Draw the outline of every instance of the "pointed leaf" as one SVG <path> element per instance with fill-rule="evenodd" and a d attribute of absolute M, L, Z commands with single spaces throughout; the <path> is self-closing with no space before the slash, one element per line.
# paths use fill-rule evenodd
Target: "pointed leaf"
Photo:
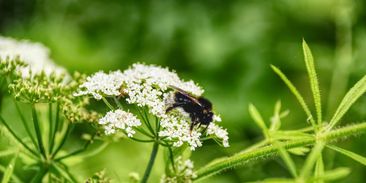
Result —
<path fill-rule="evenodd" d="M 322 116 L 321 101 L 321 97 L 320 93 L 319 84 L 315 68 L 314 60 L 310 49 L 304 39 L 302 44 L 304 55 L 305 63 L 307 70 L 310 82 L 311 90 L 312 92 L 315 105 L 315 107 L 317 115 L 317 120 L 319 126 L 322 122 Z"/>
<path fill-rule="evenodd" d="M 323 177 L 324 175 L 324 164 L 323 159 L 321 154 L 318 158 L 318 159 L 315 166 L 315 171 L 314 176 L 317 177 Z M 317 183 L 322 183 L 325 181 L 321 180 L 317 180 Z"/>
<path fill-rule="evenodd" d="M 313 127 L 317 126 L 316 125 L 312 115 L 304 99 L 297 89 L 292 83 L 285 75 L 281 70 L 276 67 L 272 65 L 271 66 L 272 70 L 280 77 L 290 90 L 296 98 L 305 112 Z"/>
<path fill-rule="evenodd" d="M 309 153 L 309 148 L 303 147 L 296 147 L 298 148 L 294 148 L 287 150 L 291 153 L 299 156 L 304 156 L 308 151 Z"/>
<path fill-rule="evenodd" d="M 285 163 L 287 167 L 292 175 L 292 176 L 296 178 L 297 177 L 297 173 L 295 164 L 291 157 L 284 147 L 278 142 L 274 142 L 273 144 L 278 150 L 281 157 Z"/>
<path fill-rule="evenodd" d="M 330 121 L 329 128 L 329 130 L 334 127 L 349 109 L 353 104 L 353 103 L 357 101 L 359 97 L 361 97 L 366 91 L 366 75 L 360 80 L 350 89 L 342 100 L 340 104 L 335 113 Z"/>
<path fill-rule="evenodd" d="M 353 152 L 347 150 L 336 146 L 330 145 L 327 146 L 327 147 L 349 157 L 354 160 L 366 166 L 366 158 Z"/>
<path fill-rule="evenodd" d="M 324 172 L 324 174 L 322 176 L 314 177 L 312 182 L 321 181 L 333 181 L 344 178 L 350 174 L 350 170 L 349 168 L 341 167 L 343 168 L 339 168 L 332 170 Z"/>
<path fill-rule="evenodd" d="M 324 143 L 320 142 L 317 142 L 308 156 L 306 160 L 300 175 L 300 177 L 304 178 L 308 178 L 309 177 L 312 170 L 317 160 L 321 154 L 322 151 L 324 147 Z"/>
<path fill-rule="evenodd" d="M 268 135 L 268 129 L 262 117 L 259 112 L 253 104 L 250 104 L 249 107 L 249 112 L 252 118 L 256 123 L 262 130 L 265 136 L 268 137 L 269 133 Z"/>

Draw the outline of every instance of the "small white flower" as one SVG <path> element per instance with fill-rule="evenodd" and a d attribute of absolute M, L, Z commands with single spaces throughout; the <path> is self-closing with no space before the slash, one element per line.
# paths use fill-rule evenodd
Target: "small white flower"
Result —
<path fill-rule="evenodd" d="M 222 128 L 223 127 L 218 126 L 214 123 L 210 123 L 209 127 L 208 125 L 207 134 L 210 135 L 214 135 L 221 140 L 222 140 L 222 143 L 224 147 L 229 147 L 229 144 L 228 139 L 229 139 L 227 130 Z"/>
<path fill-rule="evenodd" d="M 99 120 L 99 124 L 103 125 L 104 127 L 105 132 L 107 135 L 116 133 L 116 130 L 120 129 L 123 130 L 127 133 L 128 137 L 132 137 L 135 133 L 135 132 L 132 127 L 136 127 L 141 125 L 141 124 L 140 120 L 136 118 L 136 116 L 131 113 L 118 109 L 118 110 L 108 112 L 106 115 Z"/>
<path fill-rule="evenodd" d="M 65 69 L 61 67 L 56 65 L 50 57 L 50 50 L 42 44 L 36 42 L 32 42 L 28 40 L 16 40 L 12 38 L 4 37 L 0 37 L 0 59 L 4 59 L 8 58 L 12 60 L 18 57 L 24 62 L 29 65 L 27 67 L 19 69 L 23 77 L 29 77 L 31 72 L 32 74 L 36 74 L 44 72 L 48 75 L 54 72 L 57 74 L 62 74 L 67 73 Z"/>
<path fill-rule="evenodd" d="M 163 183 L 178 183 L 182 182 L 186 183 L 190 183 L 193 181 L 191 180 L 197 177 L 197 176 L 193 169 L 194 169 L 194 165 L 192 161 L 188 159 L 188 160 L 183 161 L 182 157 L 180 155 L 175 161 L 175 168 L 176 172 L 174 172 L 175 175 L 171 177 L 169 177 L 165 175 L 163 175 L 160 182 Z"/>
<path fill-rule="evenodd" d="M 80 91 L 74 94 L 76 96 L 86 95 L 91 94 L 94 98 L 98 100 L 102 99 L 103 96 L 116 96 L 120 95 L 120 91 L 119 91 L 123 82 L 123 76 L 121 72 L 119 71 L 110 72 L 109 74 L 103 73 L 105 72 L 99 71 L 101 72 L 98 72 L 93 75 L 86 78 L 86 82 L 81 85 L 80 86 Z"/>

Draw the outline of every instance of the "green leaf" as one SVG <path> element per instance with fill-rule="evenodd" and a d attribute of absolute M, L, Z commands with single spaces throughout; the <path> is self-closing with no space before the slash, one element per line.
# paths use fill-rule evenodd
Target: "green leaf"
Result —
<path fill-rule="evenodd" d="M 347 150 L 336 146 L 331 145 L 327 145 L 327 147 L 349 157 L 354 160 L 366 166 L 366 158 L 353 152 Z"/>
<path fill-rule="evenodd" d="M 62 168 L 61 166 L 55 163 L 51 165 L 53 166 L 52 167 L 50 171 L 54 173 L 54 174 L 58 174 L 70 182 L 74 183 L 78 182 L 76 180 L 67 169 Z"/>
<path fill-rule="evenodd" d="M 360 80 L 350 89 L 342 100 L 335 113 L 330 121 L 328 130 L 332 129 L 340 120 L 353 104 L 355 102 L 366 92 L 366 75 Z"/>
<path fill-rule="evenodd" d="M 314 176 L 317 177 L 323 177 L 324 175 L 324 164 L 323 159 L 321 154 L 318 158 L 318 159 L 315 166 L 315 171 Z M 325 181 L 321 180 L 317 180 L 317 183 L 322 183 Z"/>
<path fill-rule="evenodd" d="M 285 163 L 287 167 L 292 175 L 292 176 L 296 178 L 297 177 L 297 173 L 295 164 L 291 157 L 284 147 L 282 145 L 280 142 L 276 142 L 276 140 L 273 144 L 278 150 L 280 154 L 281 157 Z"/>
<path fill-rule="evenodd" d="M 280 77 L 290 90 L 296 98 L 300 104 L 306 114 L 312 125 L 315 129 L 316 125 L 315 122 L 311 113 L 304 99 L 297 89 L 292 83 L 280 69 L 275 66 L 271 65 L 272 70 Z"/>
<path fill-rule="evenodd" d="M 309 152 L 309 148 L 303 147 L 296 147 L 298 148 L 293 148 L 288 150 L 289 152 L 296 155 L 303 156 L 308 152 Z"/>
<path fill-rule="evenodd" d="M 280 129 L 281 125 L 281 102 L 282 101 L 278 100 L 275 105 L 274 110 L 274 114 L 272 118 L 271 119 L 271 123 L 270 130 L 272 131 L 276 131 Z"/>
<path fill-rule="evenodd" d="M 324 143 L 322 142 L 317 142 L 308 156 L 306 160 L 300 175 L 301 178 L 306 178 L 310 177 L 310 174 L 316 162 L 321 154 L 322 151 L 324 147 Z"/>
<path fill-rule="evenodd" d="M 311 90 L 312 92 L 315 105 L 315 107 L 317 115 L 317 119 L 318 125 L 321 125 L 322 121 L 322 116 L 321 101 L 321 97 L 320 93 L 319 84 L 315 68 L 314 61 L 311 51 L 307 44 L 305 40 L 303 40 L 302 44 L 303 48 L 305 64 L 306 66 L 310 82 Z"/>
<path fill-rule="evenodd" d="M 4 173 L 3 178 L 1 182 L 2 183 L 8 183 L 11 179 L 13 175 L 14 168 L 16 161 L 18 155 L 16 154 L 12 159 L 6 169 Z"/>
<path fill-rule="evenodd" d="M 345 167 L 341 167 L 343 168 L 338 168 L 333 170 L 324 172 L 325 173 L 321 176 L 317 176 L 313 177 L 311 182 L 328 181 L 334 181 L 345 177 L 349 175 L 350 171 L 350 169 Z"/>
<path fill-rule="evenodd" d="M 263 132 L 266 137 L 269 137 L 268 130 L 268 129 L 262 117 L 259 112 L 253 104 L 250 104 L 249 107 L 249 112 L 252 118 L 257 125 L 261 128 Z"/>

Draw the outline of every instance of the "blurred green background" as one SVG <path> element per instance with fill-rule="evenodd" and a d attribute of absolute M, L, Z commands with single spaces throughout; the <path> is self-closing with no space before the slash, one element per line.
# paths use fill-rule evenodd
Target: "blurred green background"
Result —
<path fill-rule="evenodd" d="M 286 87 L 270 69 L 270 64 L 278 66 L 283 70 L 310 102 L 311 97 L 303 59 L 301 44 L 302 37 L 308 42 L 316 61 L 326 113 L 331 115 L 346 90 L 366 73 L 366 2 L 362 0 L 282 0 L 272 1 L 244 0 L 181 1 L 85 0 L 0 0 L 0 35 L 42 42 L 50 48 L 52 57 L 56 62 L 71 71 L 91 73 L 101 70 L 125 69 L 133 63 L 138 62 L 167 66 L 177 71 L 179 75 L 186 79 L 192 79 L 204 87 L 206 96 L 214 103 L 215 111 L 221 114 L 223 120 L 222 125 L 228 129 L 230 136 L 231 148 L 224 149 L 212 142 L 205 142 L 204 146 L 193 152 L 192 157 L 196 167 L 200 167 L 216 157 L 226 156 L 239 151 L 260 140 L 262 135 L 248 115 L 247 109 L 248 103 L 254 103 L 268 119 L 272 113 L 274 103 L 280 99 L 284 108 L 290 109 L 290 116 L 284 120 L 284 129 L 294 129 L 306 126 L 306 118 L 298 104 Z M 100 154 L 88 160 L 71 162 L 71 170 L 83 180 L 97 171 L 106 169 L 108 175 L 118 182 L 127 182 L 129 172 L 143 173 L 149 156 L 151 145 L 139 144 L 124 140 L 110 146 Z M 238 182 L 259 180 L 271 177 L 290 177 L 283 163 L 278 158 L 226 172 L 202 182 Z M 352 174 L 341 182 L 366 182 L 366 169 L 357 163 L 341 156 L 330 153 L 325 168 L 348 166 L 352 169 Z M 366 117 L 366 96 L 362 96 L 343 121 L 360 121 Z M 360 154 L 366 155 L 364 135 L 351 141 L 341 142 L 346 149 L 351 149 Z M 164 171 L 161 151 L 150 182 L 157 182 Z M 299 169 L 305 158 L 295 157 Z M 12 108 L 5 105 L 4 111 L 12 112 Z M 22 174 L 23 179 L 32 175 Z M 16 172 L 24 172 L 20 166 Z"/>

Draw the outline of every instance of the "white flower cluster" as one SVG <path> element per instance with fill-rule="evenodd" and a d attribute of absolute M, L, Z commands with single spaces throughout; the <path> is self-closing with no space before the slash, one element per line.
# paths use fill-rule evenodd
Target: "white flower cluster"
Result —
<path fill-rule="evenodd" d="M 96 73 L 92 76 L 90 76 L 86 78 L 86 82 L 81 85 L 80 86 L 81 90 L 77 93 L 74 95 L 77 96 L 92 94 L 94 98 L 98 100 L 102 99 L 103 96 L 116 96 L 120 95 L 120 89 L 123 82 L 123 76 L 121 72 L 119 71 L 110 72 L 109 74 L 104 73 L 100 71 Z"/>
<path fill-rule="evenodd" d="M 174 93 L 172 86 L 179 88 L 195 96 L 201 96 L 204 90 L 192 81 L 184 81 L 180 79 L 176 73 L 168 69 L 152 65 L 134 64 L 132 67 L 122 72 L 118 71 L 111 72 L 108 74 L 101 72 L 96 73 L 92 76 L 88 77 L 86 82 L 80 86 L 80 91 L 74 95 L 91 95 L 98 100 L 105 96 L 124 96 L 128 104 L 134 104 L 140 107 L 147 107 L 150 113 L 160 119 L 160 126 L 162 127 L 159 133 L 160 136 L 172 141 L 174 146 L 179 147 L 185 143 L 189 144 L 192 150 L 203 145 L 202 144 L 200 138 L 202 134 L 197 130 L 190 131 L 191 118 L 183 111 L 172 111 L 166 114 L 166 110 L 170 104 L 169 103 Z M 224 146 L 228 147 L 228 137 L 226 131 L 214 124 L 217 121 L 221 120 L 218 116 L 214 115 L 214 119 L 207 131 L 207 134 L 215 136 L 223 141 Z"/>
<path fill-rule="evenodd" d="M 108 112 L 106 115 L 99 120 L 99 124 L 103 125 L 105 130 L 105 132 L 107 135 L 116 133 L 116 130 L 120 129 L 123 130 L 127 133 L 128 137 L 132 137 L 135 133 L 135 132 L 132 127 L 136 127 L 141 125 L 141 123 L 139 119 L 131 113 L 123 111 L 124 110 L 116 109 L 118 110 Z"/>
<path fill-rule="evenodd" d="M 190 183 L 193 181 L 191 180 L 197 177 L 197 176 L 193 169 L 194 169 L 194 165 L 192 161 L 188 159 L 188 160 L 183 161 L 181 156 L 179 156 L 175 161 L 175 169 L 176 171 L 174 176 L 172 177 L 168 177 L 170 176 L 163 175 L 160 182 L 163 183 L 179 183 L 183 182 L 186 183 Z"/>
<path fill-rule="evenodd" d="M 4 59 L 8 58 L 12 60 L 18 57 L 24 62 L 29 65 L 26 67 L 21 69 L 20 71 L 23 77 L 30 77 L 30 71 L 33 73 L 39 73 L 43 71 L 48 75 L 54 72 L 57 74 L 65 73 L 65 69 L 56 65 L 50 57 L 50 53 L 49 49 L 40 43 L 31 42 L 27 40 L 21 40 L 19 41 L 12 38 L 4 37 L 0 37 L 0 59 Z"/>

